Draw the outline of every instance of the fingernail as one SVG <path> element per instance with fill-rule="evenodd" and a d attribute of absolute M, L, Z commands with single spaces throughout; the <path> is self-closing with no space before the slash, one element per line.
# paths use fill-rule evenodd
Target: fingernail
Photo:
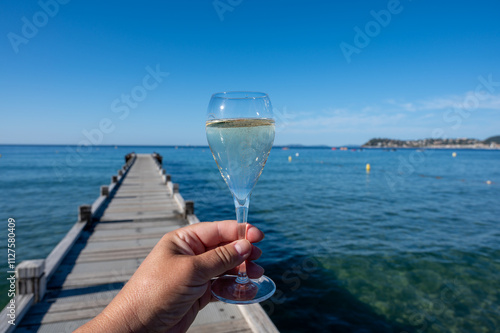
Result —
<path fill-rule="evenodd" d="M 244 256 L 250 252 L 251 250 L 251 245 L 248 241 L 243 239 L 236 242 L 234 245 L 235 250 L 237 251 L 240 256 Z"/>

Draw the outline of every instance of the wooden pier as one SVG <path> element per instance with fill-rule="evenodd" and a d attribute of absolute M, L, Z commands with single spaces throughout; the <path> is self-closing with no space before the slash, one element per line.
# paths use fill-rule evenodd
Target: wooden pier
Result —
<path fill-rule="evenodd" d="M 186 225 L 200 222 L 194 213 L 193 202 L 185 201 L 179 193 L 179 186 L 174 184 L 161 166 L 161 155 L 128 154 L 126 163 L 116 176 L 112 177 L 110 186 L 101 186 L 101 195 L 92 205 L 79 207 L 79 220 L 46 259 L 23 261 L 17 266 L 16 326 L 7 323 L 9 309 L 5 308 L 0 315 L 0 332 L 71 332 L 97 315 L 106 306 L 125 284 L 154 246 L 165 233 Z M 259 304 L 239 306 L 216 302 L 210 304 L 200 312 L 188 332 L 279 332 Z"/>

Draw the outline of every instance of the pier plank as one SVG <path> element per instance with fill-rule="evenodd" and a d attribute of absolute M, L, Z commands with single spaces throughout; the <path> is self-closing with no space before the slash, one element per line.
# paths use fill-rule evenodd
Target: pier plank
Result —
<path fill-rule="evenodd" d="M 113 177 L 114 182 L 101 191 L 101 195 L 92 206 L 92 212 L 95 222 L 89 226 L 82 222 L 77 223 L 63 240 L 46 259 L 45 264 L 48 276 L 45 295 L 39 303 L 33 304 L 33 295 L 23 298 L 28 302 L 26 314 L 16 326 L 15 332 L 70 332 L 96 316 L 113 298 L 130 278 L 151 250 L 165 233 L 199 221 L 190 208 L 179 193 L 177 184 L 173 184 L 151 155 L 136 155 L 123 169 L 119 176 Z M 276 327 L 258 304 L 243 307 L 217 302 L 208 305 L 200 312 L 188 332 L 200 333 L 227 332 L 277 332 Z"/>

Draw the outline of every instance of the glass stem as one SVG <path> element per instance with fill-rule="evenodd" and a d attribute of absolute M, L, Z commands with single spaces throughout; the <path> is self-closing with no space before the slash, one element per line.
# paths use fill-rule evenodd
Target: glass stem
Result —
<path fill-rule="evenodd" d="M 238 239 L 246 239 L 247 225 L 247 220 L 249 204 L 249 196 L 243 202 L 235 198 L 234 199 L 236 211 L 238 226 Z M 246 272 L 246 262 L 243 262 L 239 267 L 238 276 L 236 280 L 237 283 L 244 284 L 250 282 Z"/>

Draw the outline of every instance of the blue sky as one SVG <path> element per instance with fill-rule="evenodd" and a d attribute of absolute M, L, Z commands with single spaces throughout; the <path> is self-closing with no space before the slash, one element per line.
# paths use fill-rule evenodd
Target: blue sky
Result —
<path fill-rule="evenodd" d="M 100 1 L 52 0 L 30 1 L 5 0 L 1 2 L 0 43 L 0 143 L 76 144 L 90 142 L 97 144 L 168 145 L 206 144 L 204 131 L 205 113 L 211 94 L 219 91 L 242 90 L 263 91 L 268 93 L 278 114 L 277 144 L 324 144 L 328 145 L 361 144 L 373 137 L 408 139 L 431 137 L 472 137 L 481 139 L 500 134 L 500 3 L 496 1 L 459 2 L 455 1 L 285 1 L 235 0 L 181 1 Z"/>

